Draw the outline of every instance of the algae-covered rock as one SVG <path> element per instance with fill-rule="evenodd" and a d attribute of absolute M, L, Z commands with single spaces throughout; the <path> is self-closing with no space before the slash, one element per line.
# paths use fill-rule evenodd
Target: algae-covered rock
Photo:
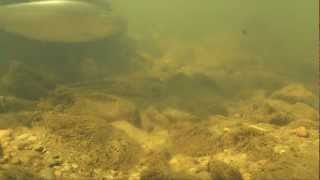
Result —
<path fill-rule="evenodd" d="M 88 168 L 89 174 L 95 168 L 125 169 L 130 167 L 137 163 L 140 156 L 143 151 L 140 145 L 122 131 L 115 128 L 109 124 L 103 119 L 90 116 L 80 115 L 73 115 L 62 113 L 47 113 L 43 115 L 44 121 L 39 122 L 39 125 L 46 127 L 51 135 L 50 143 L 49 147 L 66 153 L 61 154 L 62 159 L 77 163 L 82 167 L 79 168 Z M 59 141 L 59 139 L 63 139 L 63 141 Z"/>
<path fill-rule="evenodd" d="M 48 96 L 46 98 L 42 98 L 39 102 L 38 100 L 36 104 L 37 109 L 44 111 L 53 110 L 63 112 L 67 110 L 75 104 L 76 98 L 75 94 L 69 89 L 65 87 L 61 86 L 63 87 L 59 87 L 54 90 L 49 92 Z"/>
<path fill-rule="evenodd" d="M 153 133 L 149 133 L 142 130 L 138 128 L 126 121 L 117 121 L 110 124 L 117 129 L 122 131 L 122 132 L 126 133 L 126 135 L 142 146 L 144 149 L 148 150 L 152 150 L 160 148 L 166 146 L 166 144 L 168 139 L 168 135 L 167 131 L 163 130 L 164 131 L 158 131 Z"/>
<path fill-rule="evenodd" d="M 319 114 L 315 108 L 307 104 L 301 103 L 297 103 L 293 105 L 292 106 L 291 113 L 292 113 L 295 119 L 307 118 L 312 120 L 314 121 L 318 121 L 319 115 Z"/>
<path fill-rule="evenodd" d="M 0 168 L 0 179 L 3 180 L 41 180 L 41 178 L 35 175 L 28 170 L 20 167 L 14 166 L 5 166 Z"/>
<path fill-rule="evenodd" d="M 133 122 L 135 125 L 139 119 L 139 114 L 135 106 L 132 102 L 120 97 L 97 93 L 95 93 L 85 96 L 77 96 L 72 105 L 67 111 L 72 114 L 83 115 L 88 115 L 99 118 L 105 119 L 106 121 L 125 120 Z"/>
<path fill-rule="evenodd" d="M 214 180 L 243 180 L 241 174 L 238 169 L 227 164 L 222 161 L 216 160 L 211 160 L 208 165 L 208 170 L 211 176 L 211 179 Z"/>
<path fill-rule="evenodd" d="M 4 154 L 3 153 L 3 149 L 1 143 L 0 146 L 0 159 L 2 159 Z"/>
<path fill-rule="evenodd" d="M 208 170 L 207 165 L 208 167 L 209 156 L 195 157 L 188 156 L 179 154 L 177 154 L 170 159 L 169 163 L 172 170 L 178 174 L 183 174 L 195 177 L 197 179 L 210 179 L 209 176 L 207 169 Z"/>
<path fill-rule="evenodd" d="M 315 105 L 316 100 L 316 96 L 310 91 L 305 88 L 302 84 L 291 84 L 279 90 L 274 92 L 271 97 L 273 98 L 280 99 L 286 101 L 290 103 L 296 103 L 300 102 L 301 103 L 305 103 L 309 105 Z"/>
<path fill-rule="evenodd" d="M 0 113 L 14 112 L 22 110 L 28 110 L 32 108 L 33 106 L 32 102 L 31 102 L 27 100 L 17 98 L 13 96 L 0 96 Z"/>
<path fill-rule="evenodd" d="M 143 180 L 170 180 L 170 176 L 169 176 L 168 172 L 165 171 L 165 170 L 154 168 L 149 168 L 143 171 L 142 172 L 140 176 L 140 179 Z"/>
<path fill-rule="evenodd" d="M 305 156 L 301 156 L 302 154 L 297 155 L 296 153 L 286 153 L 277 161 L 271 161 L 265 164 L 261 169 L 254 172 L 251 178 L 253 180 L 269 180 L 273 179 L 280 180 L 319 180 L 319 161 L 318 163 L 319 156 L 315 157 L 314 155 L 312 156 L 309 155 Z"/>
<path fill-rule="evenodd" d="M 231 127 L 230 131 L 224 134 L 220 141 L 221 146 L 225 149 L 231 148 L 238 152 L 245 152 L 249 154 L 251 158 L 255 159 L 266 158 L 273 158 L 275 157 L 274 150 L 273 151 L 274 146 L 277 142 L 276 138 L 270 135 L 265 131 L 264 130 L 254 126 L 251 126 L 239 124 L 232 128 Z"/>
<path fill-rule="evenodd" d="M 29 67 L 24 65 L 20 63 L 13 63 L 9 68 L 8 72 L 2 77 L 0 85 L 2 86 L 2 87 L 8 94 L 13 95 L 17 97 L 31 100 L 35 100 L 45 96 L 47 95 L 49 91 L 55 87 L 54 83 L 50 80 L 45 75 L 34 70 Z"/>
<path fill-rule="evenodd" d="M 165 109 L 162 113 L 173 123 L 187 121 L 194 121 L 194 122 L 200 119 L 197 118 L 197 117 L 187 112 L 176 109 L 170 108 Z"/>
<path fill-rule="evenodd" d="M 151 106 L 141 113 L 140 126 L 144 129 L 148 131 L 157 130 L 155 129 L 169 128 L 173 125 L 180 122 L 194 122 L 198 120 L 198 118 L 190 113 L 173 108 L 165 108 L 165 109 L 161 111 L 155 107 Z"/>
<path fill-rule="evenodd" d="M 169 132 L 170 139 L 169 142 L 171 146 L 171 150 L 174 152 L 193 156 L 198 156 L 210 154 L 215 152 L 219 150 L 220 147 L 218 145 L 220 136 L 211 132 L 210 132 L 208 128 L 200 124 L 200 125 L 192 123 L 180 123 L 171 129 Z"/>
<path fill-rule="evenodd" d="M 187 174 L 182 173 L 178 173 L 168 170 L 161 169 L 152 167 L 151 167 L 142 171 L 140 177 L 141 180 L 208 180 L 210 179 L 198 177 Z"/>
<path fill-rule="evenodd" d="M 148 107 L 148 108 L 144 110 L 141 114 L 140 123 L 139 122 L 139 127 L 149 132 L 158 129 L 168 127 L 170 124 L 170 120 L 161 112 L 156 108 L 154 107 Z"/>
<path fill-rule="evenodd" d="M 283 100 L 268 98 L 264 97 L 259 99 L 253 99 L 249 101 L 240 103 L 238 109 L 233 113 L 239 113 L 239 116 L 243 119 L 254 121 L 260 123 L 269 123 L 274 125 L 283 126 L 287 125 L 299 119 L 306 118 L 314 121 L 317 120 L 318 115 L 315 108 L 307 104 L 298 102 L 296 103 L 290 103 Z"/>
<path fill-rule="evenodd" d="M 307 128 L 314 129 L 318 129 L 319 127 L 319 121 L 315 121 L 307 118 L 300 118 L 302 119 L 298 119 L 289 124 L 289 126 L 293 128 L 297 128 L 303 126 Z"/>
<path fill-rule="evenodd" d="M 0 128 L 10 128 L 20 126 L 31 126 L 32 123 L 38 121 L 40 116 L 39 115 L 37 112 L 27 111 L 22 111 L 20 112 L 12 112 L 0 114 Z"/>

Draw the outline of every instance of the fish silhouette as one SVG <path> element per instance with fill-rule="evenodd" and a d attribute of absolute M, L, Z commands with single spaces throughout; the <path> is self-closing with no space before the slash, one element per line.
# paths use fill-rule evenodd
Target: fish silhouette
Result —
<path fill-rule="evenodd" d="M 122 19 L 111 14 L 110 6 L 105 2 L 98 0 L 87 1 L 79 0 L 43 0 L 41 1 L 36 1 L 8 3 L 2 3 L 0 6 L 0 30 L 20 35 L 30 39 L 53 42 L 63 42 L 70 43 L 84 42 L 107 38 L 124 30 L 126 25 Z"/>

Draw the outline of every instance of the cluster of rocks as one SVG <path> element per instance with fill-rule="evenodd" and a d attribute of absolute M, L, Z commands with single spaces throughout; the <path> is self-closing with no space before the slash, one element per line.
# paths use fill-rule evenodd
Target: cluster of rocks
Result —
<path fill-rule="evenodd" d="M 123 98 L 99 93 L 87 94 L 73 94 L 67 91 L 57 92 L 52 97 L 43 100 L 37 105 L 42 112 L 37 121 L 29 128 L 18 127 L 13 129 L 0 129 L 1 161 L 0 177 L 10 177 L 10 173 L 19 171 L 26 177 L 52 179 L 70 179 L 89 178 L 93 179 L 172 180 L 188 179 L 193 180 L 257 180 L 286 175 L 288 179 L 305 177 L 303 170 L 315 174 L 320 164 L 307 162 L 302 166 L 294 164 L 305 159 L 319 159 L 316 153 L 316 148 L 318 144 L 317 113 L 310 103 L 313 96 L 305 89 L 297 88 L 299 93 L 293 93 L 292 87 L 287 87 L 268 96 L 263 96 L 246 102 L 240 106 L 230 110 L 230 115 L 212 115 L 205 121 L 190 113 L 173 108 L 158 109 L 154 106 L 139 111 L 133 103 Z M 286 89 L 290 89 L 290 93 L 282 95 Z M 278 170 L 279 166 L 284 166 L 287 170 Z M 296 171 L 291 176 L 288 171 Z M 304 110 L 296 110 L 303 106 Z M 291 161 L 286 165 L 285 160 Z M 311 174 L 308 178 L 314 178 Z M 309 93 L 300 93 L 305 91 Z"/>
<path fill-rule="evenodd" d="M 10 173 L 10 169 L 14 168 L 23 168 L 25 172 L 27 172 L 35 177 L 47 179 L 53 179 L 60 176 L 64 172 L 68 172 L 70 173 L 76 170 L 80 166 L 75 163 L 66 162 L 56 153 L 50 151 L 46 146 L 41 136 L 33 131 L 24 128 L 16 130 L 8 129 L 0 131 L 0 141 L 2 149 L 1 166 L 4 167 L 3 173 Z"/>

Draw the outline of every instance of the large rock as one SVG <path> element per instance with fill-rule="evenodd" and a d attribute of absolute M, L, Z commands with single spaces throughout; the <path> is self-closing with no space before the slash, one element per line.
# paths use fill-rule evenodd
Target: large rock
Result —
<path fill-rule="evenodd" d="M 0 179 L 3 180 L 22 180 L 41 180 L 41 178 L 36 176 L 26 169 L 20 167 L 10 166 L 0 167 Z"/>
<path fill-rule="evenodd" d="M 79 96 L 75 101 L 71 107 L 68 111 L 72 114 L 83 115 L 89 115 L 100 118 L 104 119 L 107 121 L 123 120 L 127 120 L 135 123 L 139 117 L 138 111 L 133 103 L 123 98 L 97 93 L 98 94 L 93 94 L 86 96 Z"/>
<path fill-rule="evenodd" d="M 30 101 L 22 99 L 17 98 L 13 96 L 0 96 L 0 113 L 11 112 L 13 112 L 21 110 L 27 110 L 32 108 L 33 106 L 33 105 Z"/>
<path fill-rule="evenodd" d="M 310 105 L 315 105 L 316 101 L 316 96 L 310 91 L 306 89 L 303 85 L 299 84 L 291 84 L 279 90 L 274 92 L 271 97 L 274 98 L 279 99 L 292 103 L 299 103 L 297 102 L 304 103 Z"/>
<path fill-rule="evenodd" d="M 238 169 L 227 164 L 222 161 L 216 160 L 211 160 L 208 165 L 208 169 L 210 173 L 211 177 L 212 180 L 243 180 L 243 179 Z"/>
<path fill-rule="evenodd" d="M 172 128 L 169 132 L 169 142 L 172 152 L 179 153 L 192 156 L 199 156 L 206 155 L 214 153 L 219 150 L 219 146 L 218 145 L 220 136 L 216 134 L 211 132 L 208 128 L 203 125 L 199 125 L 194 123 L 181 123 Z"/>
<path fill-rule="evenodd" d="M 31 100 L 35 100 L 45 96 L 47 95 L 49 91 L 55 87 L 54 83 L 45 76 L 42 74 L 20 63 L 12 63 L 8 71 L 2 78 L 0 82 L 0 86 L 9 94 L 17 97 Z"/>
<path fill-rule="evenodd" d="M 115 128 L 109 124 L 103 119 L 90 116 L 80 115 L 72 115 L 64 113 L 45 113 L 43 116 L 44 121 L 39 122 L 39 126 L 45 126 L 49 130 L 50 136 L 48 141 L 53 143 L 47 144 L 48 149 L 56 149 L 57 152 L 65 152 L 59 156 L 66 161 L 73 162 L 80 165 L 80 168 L 86 168 L 86 172 L 90 174 L 95 168 L 118 169 L 125 169 L 131 167 L 137 162 L 140 157 L 142 150 L 141 146 L 124 132 Z M 58 140 L 63 138 L 63 141 Z"/>
<path fill-rule="evenodd" d="M 177 123 L 184 122 L 194 122 L 200 119 L 197 118 L 197 117 L 187 112 L 172 108 L 167 108 L 161 111 L 160 111 L 156 108 L 151 106 L 141 113 L 140 124 L 141 128 L 142 128 L 148 131 L 157 130 L 155 129 L 169 128 L 175 124 Z"/>

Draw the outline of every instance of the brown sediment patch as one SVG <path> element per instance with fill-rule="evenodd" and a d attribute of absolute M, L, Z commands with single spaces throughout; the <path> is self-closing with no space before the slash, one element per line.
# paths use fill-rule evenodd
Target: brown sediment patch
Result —
<path fill-rule="evenodd" d="M 94 168 L 111 169 L 127 169 L 133 166 L 138 160 L 143 151 L 142 150 L 139 144 L 138 144 L 124 133 L 114 128 L 102 119 L 89 116 L 78 116 L 66 114 L 52 113 L 46 113 L 42 118 L 44 119 L 38 124 L 44 127 L 49 131 L 48 140 L 49 144 L 47 144 L 53 151 L 60 152 L 65 152 L 59 155 L 64 159 L 71 162 L 75 162 L 80 165 L 89 172 L 94 170 Z"/>
<path fill-rule="evenodd" d="M 224 134 L 222 138 L 220 140 L 221 146 L 225 149 L 230 149 L 230 148 L 236 151 L 237 152 L 245 152 L 249 154 L 251 158 L 257 159 L 270 158 L 275 158 L 276 155 L 274 151 L 274 147 L 277 143 L 277 139 L 271 135 L 263 129 L 255 126 L 245 125 L 240 124 L 236 127 L 232 128 L 229 132 L 225 133 Z"/>
<path fill-rule="evenodd" d="M 200 124 L 188 123 L 183 123 L 181 122 L 171 129 L 169 133 L 170 137 L 171 152 L 176 153 L 180 153 L 193 156 L 201 156 L 210 154 L 214 153 L 219 150 L 220 150 L 219 141 L 219 136 L 210 132 L 206 127 Z"/>

